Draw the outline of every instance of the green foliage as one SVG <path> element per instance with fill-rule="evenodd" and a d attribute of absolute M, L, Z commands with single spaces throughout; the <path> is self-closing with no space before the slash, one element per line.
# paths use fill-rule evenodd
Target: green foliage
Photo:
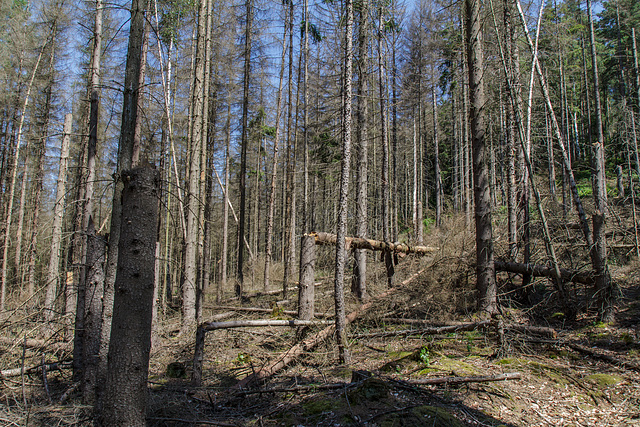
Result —
<path fill-rule="evenodd" d="M 425 345 L 420 351 L 418 356 L 420 361 L 425 364 L 428 365 L 430 364 L 430 355 L 429 350 Z"/>
<path fill-rule="evenodd" d="M 316 25 L 310 22 L 309 22 L 307 26 L 309 31 L 309 40 L 314 44 L 321 42 L 324 39 L 320 31 Z M 304 37 L 305 27 L 305 21 L 303 20 L 300 25 L 301 37 Z"/>

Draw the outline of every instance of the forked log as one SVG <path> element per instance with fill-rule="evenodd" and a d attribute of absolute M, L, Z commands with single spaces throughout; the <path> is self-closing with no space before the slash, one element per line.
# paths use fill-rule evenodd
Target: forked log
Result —
<path fill-rule="evenodd" d="M 375 251 L 389 251 L 408 254 L 412 253 L 422 255 L 429 254 L 435 252 L 437 248 L 426 246 L 412 246 L 401 243 L 394 243 L 386 242 L 363 238 L 351 237 L 346 237 L 346 245 L 347 249 L 367 249 Z M 314 237 L 317 245 L 336 245 L 337 235 L 324 232 L 313 232 L 309 234 Z"/>
<path fill-rule="evenodd" d="M 234 387 L 236 389 L 245 387 L 259 380 L 269 377 L 288 365 L 297 358 L 306 352 L 310 351 L 335 332 L 335 325 L 330 325 L 314 335 L 295 345 L 285 352 L 280 355 L 270 364 L 254 372 L 237 383 Z M 395 287 L 389 289 L 385 292 L 376 296 L 366 303 L 361 305 L 360 307 L 346 316 L 346 325 L 354 321 L 372 307 L 374 302 L 386 297 L 400 289 L 421 275 L 427 269 L 422 269 Z"/>
<path fill-rule="evenodd" d="M 530 264 L 526 264 L 510 262 L 495 261 L 495 267 L 496 271 L 502 271 L 519 274 L 527 274 L 532 276 L 553 278 L 555 276 L 553 268 L 544 266 Z M 562 269 L 561 267 L 560 271 L 563 282 L 572 282 L 593 285 L 595 278 L 593 272 L 583 272 L 574 270 Z"/>

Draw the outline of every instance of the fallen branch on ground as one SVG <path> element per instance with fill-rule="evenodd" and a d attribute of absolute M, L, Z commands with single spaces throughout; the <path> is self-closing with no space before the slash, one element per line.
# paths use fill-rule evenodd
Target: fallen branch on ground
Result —
<path fill-rule="evenodd" d="M 310 351 L 327 338 L 332 335 L 335 330 L 335 325 L 330 325 L 314 335 L 295 345 L 288 350 L 277 357 L 271 364 L 260 369 L 243 379 L 233 387 L 237 389 L 245 387 L 257 381 L 268 377 L 290 364 L 294 360 L 306 352 Z M 397 291 L 423 274 L 426 269 L 423 269 L 418 272 L 396 286 L 377 296 L 372 298 L 369 302 L 363 304 L 356 310 L 350 313 L 346 318 L 346 324 L 352 323 L 357 318 L 362 315 L 373 306 L 374 302 L 390 295 Z"/>
<path fill-rule="evenodd" d="M 71 350 L 71 342 L 59 342 L 37 339 L 25 339 L 27 340 L 19 339 L 14 339 L 10 337 L 0 337 L 0 343 L 15 347 L 21 347 L 26 345 L 27 348 L 41 349 L 45 349 L 50 351 L 54 351 Z"/>
<path fill-rule="evenodd" d="M 640 372 L 640 365 L 636 363 L 627 361 L 598 351 L 596 349 L 587 347 L 579 344 L 561 340 L 528 339 L 528 341 L 536 343 L 541 343 L 568 347 L 580 352 L 596 358 L 624 368 Z"/>
<path fill-rule="evenodd" d="M 378 334 L 374 333 L 369 336 L 373 337 L 395 336 L 399 334 L 407 335 L 408 334 L 415 334 L 432 335 L 463 331 L 468 331 L 478 329 L 485 329 L 491 326 L 492 322 L 488 320 L 484 321 L 469 323 L 452 323 L 451 325 L 437 326 L 433 326 L 421 329 L 403 331 L 389 332 L 385 332 Z M 514 331 L 522 333 L 526 333 L 554 338 L 558 337 L 554 328 L 514 324 L 505 324 L 504 329 L 508 331 Z M 383 322 L 391 323 L 425 325 L 433 325 L 433 322 L 425 320 L 417 319 L 387 318 L 382 318 Z"/>
<path fill-rule="evenodd" d="M 458 377 L 440 377 L 411 380 L 401 380 L 406 383 L 413 385 L 428 385 L 453 384 L 472 383 L 489 382 L 521 379 L 521 374 L 518 372 L 513 372 L 511 373 L 505 373 L 496 375 L 484 376 Z"/>
<path fill-rule="evenodd" d="M 519 274 L 526 274 L 537 277 L 546 277 L 553 278 L 555 274 L 553 268 L 544 266 L 529 264 L 495 261 L 495 267 L 496 271 L 501 271 Z M 592 272 L 583 272 L 575 270 L 561 269 L 560 270 L 562 280 L 566 282 L 573 282 L 591 285 L 594 283 L 595 278 Z"/>
<path fill-rule="evenodd" d="M 47 372 L 49 371 L 56 370 L 67 369 L 72 367 L 72 361 L 63 361 L 59 362 L 55 362 L 46 364 L 40 364 L 29 368 L 25 368 L 24 371 L 25 374 L 29 374 L 38 373 L 42 371 L 43 365 Z M 24 369 L 20 367 L 18 368 L 14 368 L 2 370 L 0 372 L 0 378 L 6 378 L 21 375 Z"/>
<path fill-rule="evenodd" d="M 246 327 L 286 327 L 284 326 L 293 327 L 304 326 L 325 325 L 331 322 L 327 321 L 317 320 L 318 321 L 310 320 L 299 320 L 295 319 L 287 320 L 281 320 L 277 319 L 273 320 L 264 320 L 237 320 L 222 322 L 209 322 L 201 324 L 198 328 L 202 328 L 205 332 L 221 329 L 226 329 Z"/>
<path fill-rule="evenodd" d="M 274 309 L 254 307 L 245 307 L 223 306 L 205 306 L 205 308 L 215 310 L 232 310 L 240 312 L 270 313 L 274 313 Z M 278 309 L 277 314 L 281 313 L 286 315 L 297 316 L 298 312 L 297 311 L 287 310 L 279 311 Z M 321 313 L 313 315 L 319 318 L 326 317 L 326 314 Z"/>

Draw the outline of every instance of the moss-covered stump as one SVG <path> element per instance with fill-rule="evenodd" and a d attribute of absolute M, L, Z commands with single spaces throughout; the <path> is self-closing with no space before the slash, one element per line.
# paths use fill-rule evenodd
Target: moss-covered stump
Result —
<path fill-rule="evenodd" d="M 464 427 L 464 424 L 454 417 L 445 408 L 424 405 L 416 407 L 399 412 L 392 413 L 382 416 L 377 419 L 377 424 L 381 427 L 405 427 L 422 426 L 445 427 Z"/>

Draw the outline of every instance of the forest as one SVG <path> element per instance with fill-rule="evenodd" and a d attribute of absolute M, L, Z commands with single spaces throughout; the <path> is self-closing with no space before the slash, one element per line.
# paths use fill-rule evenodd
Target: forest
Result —
<path fill-rule="evenodd" d="M 640 4 L 632 0 L 464 0 L 222 1 L 218 0 L 42 1 L 2 0 L 0 8 L 0 187 L 0 422 L 9 425 L 487 425 L 634 425 L 640 417 L 640 255 L 636 187 L 640 182 L 640 71 L 638 55 Z"/>

